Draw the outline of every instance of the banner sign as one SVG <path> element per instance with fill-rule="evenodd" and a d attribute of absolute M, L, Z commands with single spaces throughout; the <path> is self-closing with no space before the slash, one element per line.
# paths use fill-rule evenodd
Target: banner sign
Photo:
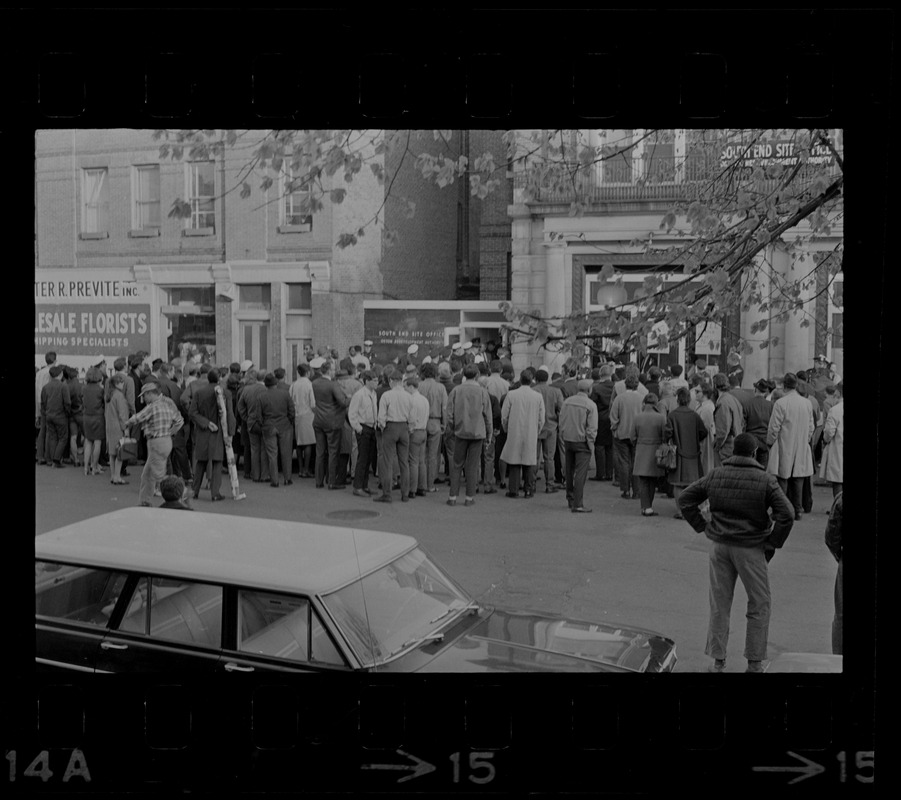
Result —
<path fill-rule="evenodd" d="M 763 166 L 777 163 L 786 166 L 794 166 L 798 161 L 798 153 L 800 149 L 794 141 L 778 141 L 758 142 L 750 146 L 740 143 L 725 145 L 720 156 L 721 163 L 726 164 L 738 160 L 743 167 Z M 810 153 L 806 163 L 812 165 L 832 164 L 834 160 L 832 152 L 828 147 L 822 144 L 816 144 L 810 149 Z"/>
<path fill-rule="evenodd" d="M 410 344 L 419 344 L 418 360 L 429 354 L 435 356 L 445 347 L 446 328 L 459 328 L 461 316 L 460 310 L 438 309 L 364 309 L 364 338 L 372 341 L 378 363 L 386 364 L 399 356 L 405 355 Z"/>
<path fill-rule="evenodd" d="M 38 354 L 53 350 L 60 355 L 84 355 L 111 354 L 124 355 L 140 350 L 151 351 L 150 318 L 150 304 L 110 304 L 96 305 L 68 304 L 62 305 L 35 305 L 35 349 Z"/>

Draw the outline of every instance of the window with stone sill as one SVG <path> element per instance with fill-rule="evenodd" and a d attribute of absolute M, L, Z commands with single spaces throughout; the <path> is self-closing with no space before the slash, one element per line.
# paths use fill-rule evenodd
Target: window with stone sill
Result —
<path fill-rule="evenodd" d="M 160 235 L 161 222 L 160 203 L 160 169 L 158 163 L 148 165 L 137 165 L 132 167 L 132 227 L 129 233 L 130 238 L 156 237 Z"/>
<path fill-rule="evenodd" d="M 215 163 L 211 160 L 186 163 L 186 195 L 191 208 L 191 215 L 186 220 L 186 226 L 183 232 L 183 236 L 210 236 L 215 234 Z"/>
<path fill-rule="evenodd" d="M 291 169 L 287 165 L 280 174 L 280 212 L 278 232 L 284 234 L 303 233 L 312 231 L 312 216 L 310 210 L 311 189 L 294 178 Z"/>
<path fill-rule="evenodd" d="M 108 171 L 107 167 L 83 169 L 81 185 L 82 193 L 80 239 L 104 239 L 109 237 L 109 190 Z"/>

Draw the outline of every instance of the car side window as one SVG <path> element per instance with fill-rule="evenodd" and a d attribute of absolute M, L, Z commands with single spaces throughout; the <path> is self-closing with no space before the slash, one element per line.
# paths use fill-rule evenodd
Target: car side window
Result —
<path fill-rule="evenodd" d="M 241 590 L 238 594 L 239 627 L 238 636 L 238 647 L 240 651 L 303 662 L 315 662 L 343 666 L 345 662 L 333 643 L 324 626 L 306 598 L 257 591 Z"/>
<path fill-rule="evenodd" d="M 152 638 L 188 643 L 207 647 L 220 648 L 221 630 L 223 589 L 219 586 L 189 582 L 178 579 L 145 576 L 140 579 L 118 630 L 143 634 Z"/>
<path fill-rule="evenodd" d="M 126 573 L 39 561 L 35 561 L 35 585 L 36 615 L 106 627 L 125 584 L 127 577 Z"/>

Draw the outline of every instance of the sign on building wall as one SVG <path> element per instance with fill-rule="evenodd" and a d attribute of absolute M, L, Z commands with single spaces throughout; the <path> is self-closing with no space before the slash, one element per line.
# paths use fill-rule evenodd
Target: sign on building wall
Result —
<path fill-rule="evenodd" d="M 95 276 L 88 278 L 81 276 L 62 279 L 43 279 L 39 277 L 34 281 L 35 321 L 34 331 L 36 355 L 54 351 L 61 356 L 124 356 L 139 350 L 151 351 L 150 311 L 150 285 Z"/>
<path fill-rule="evenodd" d="M 364 310 L 364 338 L 373 341 L 373 350 L 377 355 L 379 363 L 387 363 L 407 353 L 408 345 L 415 344 L 419 345 L 419 358 L 432 354 L 436 355 L 445 345 L 447 328 L 459 328 L 461 315 L 459 310 L 443 309 L 368 309 Z"/>
<path fill-rule="evenodd" d="M 722 329 L 720 323 L 709 322 L 698 325 L 697 333 L 695 343 L 695 353 L 698 355 L 720 355 L 722 351 Z"/>

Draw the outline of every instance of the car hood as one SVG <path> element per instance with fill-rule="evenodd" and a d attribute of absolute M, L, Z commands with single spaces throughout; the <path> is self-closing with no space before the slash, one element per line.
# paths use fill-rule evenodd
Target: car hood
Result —
<path fill-rule="evenodd" d="M 495 608 L 485 610 L 478 623 L 444 645 L 437 643 L 421 648 L 422 655 L 435 655 L 419 667 L 419 671 L 447 672 L 510 671 L 586 672 L 605 671 L 672 671 L 675 664 L 675 644 L 672 640 L 654 632 L 622 625 L 571 620 L 547 615 Z"/>

